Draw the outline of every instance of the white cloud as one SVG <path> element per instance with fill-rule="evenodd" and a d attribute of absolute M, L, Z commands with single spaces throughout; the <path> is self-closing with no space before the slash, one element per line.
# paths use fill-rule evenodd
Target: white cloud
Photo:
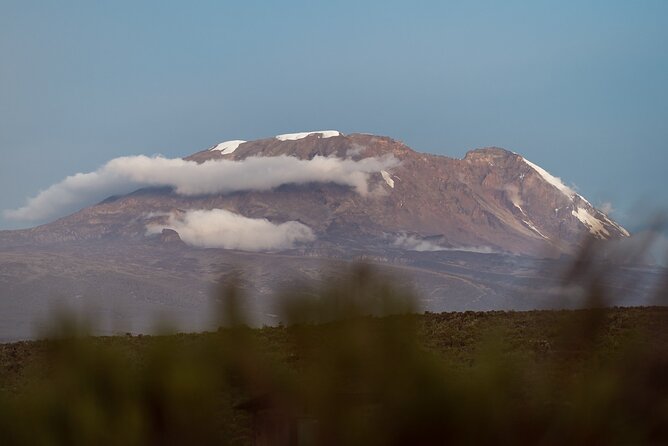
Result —
<path fill-rule="evenodd" d="M 610 215 L 615 212 L 615 210 L 611 202 L 604 202 L 599 206 L 600 211 L 607 215 Z"/>
<path fill-rule="evenodd" d="M 446 250 L 446 248 L 425 240 L 420 239 L 412 235 L 401 234 L 394 240 L 393 245 L 404 249 L 422 252 L 429 251 L 442 251 Z"/>
<path fill-rule="evenodd" d="M 169 159 L 161 157 L 131 156 L 113 159 L 93 173 L 80 173 L 71 176 L 28 199 L 24 207 L 4 212 L 5 218 L 22 221 L 45 221 L 66 215 L 85 206 L 93 204 L 111 195 L 129 193 L 141 187 L 156 186 L 161 187 L 168 186 L 173 188 L 177 194 L 189 196 L 231 192 L 247 190 L 267 190 L 286 184 L 303 184 L 313 182 L 331 182 L 352 187 L 363 196 L 369 192 L 367 182 L 369 174 L 393 167 L 400 163 L 392 156 L 380 158 L 366 158 L 358 161 L 329 157 L 316 156 L 309 161 L 287 156 L 265 157 L 253 157 L 238 161 L 232 160 L 210 160 L 200 164 L 182 159 Z"/>
<path fill-rule="evenodd" d="M 421 252 L 451 251 L 466 252 L 483 253 L 485 254 L 496 253 L 496 251 L 489 247 L 484 246 L 476 247 L 444 247 L 426 240 L 417 237 L 413 235 L 401 234 L 393 241 L 393 245 L 403 249 Z"/>
<path fill-rule="evenodd" d="M 278 224 L 274 224 L 266 219 L 257 219 L 249 218 L 221 209 L 211 210 L 192 210 L 177 214 L 170 214 L 165 224 L 147 224 L 147 234 L 159 233 L 166 228 L 175 230 L 186 244 L 197 247 L 235 249 L 249 251 L 260 251 L 292 248 L 298 243 L 309 242 L 315 240 L 315 235 L 309 227 L 296 221 L 290 221 Z"/>

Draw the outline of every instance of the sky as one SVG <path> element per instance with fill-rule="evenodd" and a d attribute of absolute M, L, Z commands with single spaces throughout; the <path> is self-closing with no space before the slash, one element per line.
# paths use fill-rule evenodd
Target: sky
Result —
<path fill-rule="evenodd" d="M 251 1 L 146 2 L 34 1 L 0 1 L 0 210 L 19 208 L 39 192 L 75 173 L 94 171 L 115 157 L 134 155 L 184 156 L 230 139 L 250 140 L 284 133 L 323 129 L 388 135 L 420 151 L 458 157 L 475 148 L 497 145 L 519 153 L 562 179 L 630 229 L 641 228 L 646 213 L 668 208 L 668 1 L 410 1 L 265 2 Z M 10 220 L 0 215 L 0 229 L 27 227 L 35 223 Z"/>

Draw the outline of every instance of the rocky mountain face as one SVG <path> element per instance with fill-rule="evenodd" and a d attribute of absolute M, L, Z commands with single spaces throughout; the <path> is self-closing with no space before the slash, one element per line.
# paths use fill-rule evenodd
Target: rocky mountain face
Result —
<path fill-rule="evenodd" d="M 182 196 L 167 188 L 146 188 L 124 196 L 114 197 L 62 219 L 33 229 L 3 234 L 5 239 L 47 243 L 89 240 L 158 238 L 162 240 L 178 240 L 178 236 L 169 225 L 169 215 L 191 209 L 224 209 L 248 218 L 263 218 L 275 223 L 296 221 L 312 229 L 316 239 L 298 246 L 302 251 L 322 252 L 348 245 L 375 247 L 397 247 L 415 251 L 436 251 L 457 250 L 521 254 L 535 256 L 553 256 L 573 252 L 586 237 L 609 239 L 629 236 L 625 230 L 556 178 L 517 154 L 495 147 L 473 150 L 461 159 L 416 152 L 401 142 L 385 137 L 363 134 L 345 135 L 332 131 L 288 135 L 248 142 L 230 141 L 189 156 L 185 160 L 204 163 L 220 159 L 239 161 L 255 157 L 289 156 L 309 161 L 317 157 L 333 157 L 358 161 L 370 158 L 386 159 L 392 156 L 396 161 L 390 169 L 368 173 L 368 194 L 360 194 L 351 187 L 332 183 L 284 184 L 270 190 L 251 190 L 195 196 Z M 147 235 L 147 227 L 158 225 L 173 232 Z"/>

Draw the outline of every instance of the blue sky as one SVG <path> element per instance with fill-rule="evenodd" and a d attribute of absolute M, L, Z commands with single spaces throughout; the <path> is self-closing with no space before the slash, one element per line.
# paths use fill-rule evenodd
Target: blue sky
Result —
<path fill-rule="evenodd" d="M 301 130 L 336 129 L 346 133 L 360 131 L 392 136 L 421 151 L 459 157 L 472 148 L 494 145 L 514 150 L 572 184 L 594 204 L 613 203 L 613 216 L 633 229 L 642 211 L 668 207 L 668 1 L 392 2 L 266 2 L 0 1 L 0 209 L 18 208 L 26 198 L 74 173 L 92 171 L 113 157 L 140 153 L 183 156 L 228 139 L 252 139 Z M 0 219 L 0 229 L 27 225 Z"/>

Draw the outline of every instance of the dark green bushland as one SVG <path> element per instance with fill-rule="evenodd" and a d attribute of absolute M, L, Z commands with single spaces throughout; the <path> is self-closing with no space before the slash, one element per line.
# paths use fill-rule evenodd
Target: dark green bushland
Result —
<path fill-rule="evenodd" d="M 400 287 L 364 266 L 353 267 L 345 278 L 287 291 L 282 299 L 284 326 L 253 329 L 244 326 L 240 293 L 232 281 L 222 293 L 225 327 L 214 333 L 155 336 L 87 337 L 75 325 L 62 322 L 51 340 L 0 345 L 0 445 L 250 444 L 273 438 L 273 443 L 344 445 L 495 444 L 668 444 L 668 310 L 661 307 L 620 309 L 597 306 L 577 311 L 559 311 L 415 314 L 410 290 Z M 603 299 L 594 276 L 584 284 L 595 304 Z M 283 425 L 294 429 L 290 435 L 279 435 Z"/>

